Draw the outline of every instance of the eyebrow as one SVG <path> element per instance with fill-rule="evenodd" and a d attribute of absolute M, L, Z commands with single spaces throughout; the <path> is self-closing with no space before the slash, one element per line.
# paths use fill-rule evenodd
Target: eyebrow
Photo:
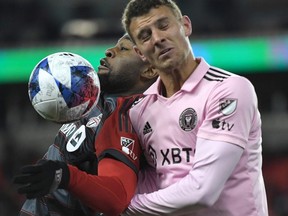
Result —
<path fill-rule="evenodd" d="M 128 39 L 126 40 L 132 41 L 129 35 L 127 34 L 126 33 L 123 37 L 124 39 Z"/>
<path fill-rule="evenodd" d="M 167 17 L 164 17 L 160 18 L 153 23 L 152 25 L 157 25 L 161 24 L 161 23 L 169 20 L 169 18 Z M 149 30 L 149 28 L 143 27 L 145 28 L 141 29 L 137 36 L 138 39 L 140 39 L 143 34 Z"/>

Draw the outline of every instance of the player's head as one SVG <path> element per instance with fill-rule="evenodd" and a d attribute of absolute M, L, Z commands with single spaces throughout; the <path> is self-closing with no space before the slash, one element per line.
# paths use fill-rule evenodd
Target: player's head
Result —
<path fill-rule="evenodd" d="M 107 57 L 100 59 L 100 65 L 98 68 L 98 75 L 100 80 L 101 86 L 101 91 L 112 94 L 117 94 L 123 96 L 133 94 L 142 93 L 156 80 L 158 75 L 155 69 L 146 61 L 142 61 L 133 48 L 134 44 L 131 40 L 127 33 L 124 36 L 120 38 L 115 46 L 110 48 L 106 50 L 105 55 Z"/>
<path fill-rule="evenodd" d="M 131 0 L 127 5 L 124 11 L 122 19 L 122 23 L 125 29 L 129 34 L 136 46 L 136 50 L 143 60 L 148 60 L 153 65 L 161 70 L 172 66 L 170 65 L 180 64 L 191 52 L 191 48 L 189 38 L 192 32 L 192 27 L 191 22 L 188 16 L 183 16 L 178 6 L 171 0 Z"/>
<path fill-rule="evenodd" d="M 149 13 L 151 9 L 159 8 L 160 6 L 164 6 L 168 7 L 175 16 L 179 19 L 183 16 L 178 6 L 171 0 L 131 0 L 127 5 L 124 11 L 122 18 L 122 24 L 125 29 L 126 32 L 131 36 L 130 28 L 130 24 L 131 24 L 133 18 L 137 18 L 138 17 L 143 16 Z M 133 36 L 131 40 L 134 40 Z"/>

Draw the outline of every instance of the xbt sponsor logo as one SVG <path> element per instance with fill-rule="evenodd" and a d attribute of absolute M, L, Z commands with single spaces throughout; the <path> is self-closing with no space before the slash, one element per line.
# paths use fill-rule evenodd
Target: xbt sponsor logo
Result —
<path fill-rule="evenodd" d="M 189 148 L 173 148 L 161 149 L 159 153 L 157 155 L 157 151 L 150 145 L 149 144 L 148 151 L 148 152 L 156 168 L 157 164 L 157 160 L 158 161 L 158 165 L 160 165 L 160 161 L 162 166 L 167 165 L 174 164 L 187 163 L 191 162 L 191 157 L 194 156 L 195 152 L 195 149 Z"/>

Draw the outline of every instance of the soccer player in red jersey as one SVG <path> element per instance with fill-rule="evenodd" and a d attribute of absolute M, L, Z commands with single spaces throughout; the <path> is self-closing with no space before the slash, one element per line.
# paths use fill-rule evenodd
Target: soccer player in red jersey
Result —
<path fill-rule="evenodd" d="M 21 210 L 20 215 L 94 215 L 101 211 L 105 215 L 119 215 L 128 205 L 135 191 L 138 171 L 140 166 L 141 148 L 137 137 L 130 123 L 128 112 L 131 106 L 142 97 L 142 93 L 156 80 L 157 73 L 148 63 L 141 60 L 133 49 L 133 44 L 128 35 L 124 35 L 113 48 L 107 49 L 105 58 L 101 59 L 98 73 L 101 85 L 101 97 L 97 105 L 89 115 L 79 121 L 63 125 L 60 129 L 53 144 L 45 155 L 44 160 L 40 160 L 37 164 L 24 167 L 19 175 L 15 177 L 15 183 L 20 184 L 19 193 L 24 194 L 28 197 Z M 78 146 L 72 153 L 67 150 L 71 145 Z"/>

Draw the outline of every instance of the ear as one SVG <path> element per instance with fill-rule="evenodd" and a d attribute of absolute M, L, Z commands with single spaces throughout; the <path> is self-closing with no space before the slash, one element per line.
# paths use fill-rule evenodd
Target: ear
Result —
<path fill-rule="evenodd" d="M 192 24 L 190 18 L 186 15 L 185 14 L 182 18 L 183 28 L 184 26 L 185 35 L 189 37 L 192 33 Z"/>
<path fill-rule="evenodd" d="M 158 75 L 157 69 L 156 69 L 152 66 L 151 65 L 149 66 L 144 70 L 141 72 L 141 77 L 143 77 L 150 80 L 155 78 L 159 76 Z"/>
<path fill-rule="evenodd" d="M 133 48 L 140 58 L 145 62 L 147 61 L 146 57 L 145 57 L 137 47 L 137 46 L 134 45 Z"/>

